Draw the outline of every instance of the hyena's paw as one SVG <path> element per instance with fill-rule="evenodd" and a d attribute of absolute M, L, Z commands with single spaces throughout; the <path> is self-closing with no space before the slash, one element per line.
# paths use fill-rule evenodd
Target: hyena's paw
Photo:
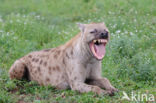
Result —
<path fill-rule="evenodd" d="M 113 92 L 118 92 L 119 90 L 112 86 L 110 90 Z"/>
<path fill-rule="evenodd" d="M 114 96 L 114 92 L 107 90 L 107 94 L 110 96 Z"/>
<path fill-rule="evenodd" d="M 110 95 L 110 96 L 114 95 L 114 92 L 109 90 L 104 90 L 99 87 L 95 86 L 93 90 L 93 92 L 94 92 L 99 95 Z"/>
<path fill-rule="evenodd" d="M 97 86 L 94 86 L 94 88 L 92 88 L 92 91 L 97 94 L 100 95 L 105 95 L 110 94 L 108 92 L 104 90 Z"/>
<path fill-rule="evenodd" d="M 112 86 L 108 89 L 107 90 L 110 96 L 113 96 L 115 92 L 118 92 L 119 90 Z"/>

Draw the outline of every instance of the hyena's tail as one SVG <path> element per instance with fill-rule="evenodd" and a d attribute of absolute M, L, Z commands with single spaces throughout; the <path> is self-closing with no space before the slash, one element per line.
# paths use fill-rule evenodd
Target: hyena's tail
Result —
<path fill-rule="evenodd" d="M 11 79 L 22 79 L 23 78 L 28 79 L 28 70 L 25 64 L 20 60 L 16 60 L 12 66 L 11 67 L 9 71 L 9 75 Z"/>

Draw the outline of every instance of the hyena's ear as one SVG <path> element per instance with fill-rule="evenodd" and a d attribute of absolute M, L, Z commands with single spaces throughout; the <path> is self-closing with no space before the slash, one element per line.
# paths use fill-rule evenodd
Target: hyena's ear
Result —
<path fill-rule="evenodd" d="M 84 32 L 85 28 L 85 24 L 77 23 L 78 26 L 82 33 Z"/>

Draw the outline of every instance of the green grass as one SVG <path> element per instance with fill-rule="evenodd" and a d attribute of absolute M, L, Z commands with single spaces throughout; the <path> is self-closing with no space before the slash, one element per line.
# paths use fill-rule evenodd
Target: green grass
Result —
<path fill-rule="evenodd" d="M 156 97 L 156 0 L 0 0 L 0 103 L 30 102 L 37 103 L 45 103 L 56 102 L 65 103 L 63 102 L 71 103 L 75 102 L 76 103 L 80 102 L 91 103 L 115 103 L 136 102 L 121 99 L 123 95 L 122 91 L 124 91 L 130 96 L 132 91 L 139 93 L 145 93 L 152 94 Z M 121 91 L 112 97 L 106 96 L 98 96 L 92 93 L 85 93 L 81 94 L 70 90 L 57 90 L 53 87 L 47 86 L 49 87 L 40 86 L 34 82 L 18 81 L 11 81 L 8 75 L 8 71 L 13 62 L 17 59 L 23 56 L 32 51 L 39 50 L 46 48 L 52 48 L 64 43 L 79 32 L 79 30 L 76 24 L 78 22 L 84 23 L 97 22 L 104 22 L 105 22 L 111 33 L 111 39 L 109 44 L 107 47 L 107 52 L 105 56 L 103 62 L 103 70 L 102 75 L 106 77 L 111 81 L 114 86 Z"/>

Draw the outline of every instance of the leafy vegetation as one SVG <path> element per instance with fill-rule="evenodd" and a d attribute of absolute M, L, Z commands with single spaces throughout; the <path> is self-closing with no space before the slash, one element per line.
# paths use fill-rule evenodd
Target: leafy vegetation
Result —
<path fill-rule="evenodd" d="M 10 0 L 0 0 L 0 103 L 29 102 L 37 103 L 64 102 L 70 103 L 74 102 L 99 103 L 105 103 L 110 102 L 114 103 L 123 102 L 132 102 L 127 100 L 122 100 L 123 95 L 122 91 L 124 91 L 130 96 L 132 91 L 142 93 L 146 93 L 156 95 L 156 25 L 156 0 L 58 0 Z M 106 77 L 111 81 L 114 86 L 121 91 L 112 97 L 106 96 L 98 96 L 92 93 L 85 93 L 81 94 L 70 90 L 57 90 L 53 87 L 49 86 L 40 86 L 34 82 L 19 81 L 17 80 L 11 81 L 8 75 L 8 71 L 13 62 L 17 59 L 23 56 L 32 51 L 40 50 L 46 48 L 52 48 L 64 43 L 67 41 L 79 32 L 76 23 L 79 22 L 85 23 L 96 22 L 105 22 L 111 33 L 111 39 L 109 44 L 107 47 L 107 52 L 104 58 L 103 63 L 103 70 L 102 75 Z"/>

